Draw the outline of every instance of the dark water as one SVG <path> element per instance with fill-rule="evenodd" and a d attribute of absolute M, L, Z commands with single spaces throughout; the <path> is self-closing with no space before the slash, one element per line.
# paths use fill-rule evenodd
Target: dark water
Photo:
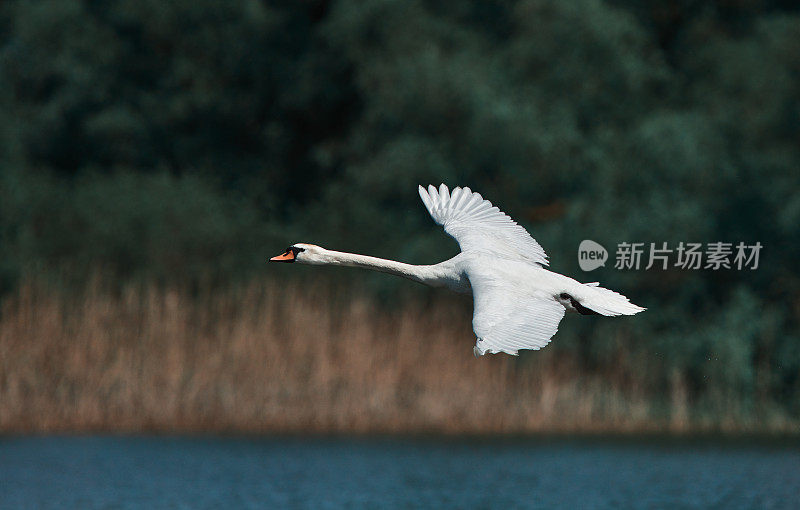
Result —
<path fill-rule="evenodd" d="M 800 508 L 800 445 L 796 443 L 737 441 L 561 439 L 514 440 L 372 439 L 293 439 L 125 437 L 0 438 L 0 506 L 9 508 L 449 508 Z"/>

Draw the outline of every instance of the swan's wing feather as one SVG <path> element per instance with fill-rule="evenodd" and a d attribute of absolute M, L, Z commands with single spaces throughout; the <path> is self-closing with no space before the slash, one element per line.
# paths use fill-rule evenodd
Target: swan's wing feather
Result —
<path fill-rule="evenodd" d="M 438 190 L 430 185 L 427 190 L 419 186 L 419 194 L 425 206 L 436 223 L 443 226 L 445 231 L 458 242 L 462 252 L 475 251 L 487 251 L 502 257 L 525 260 L 544 266 L 549 264 L 544 250 L 530 235 L 526 230 L 478 193 L 467 188 L 456 187 L 450 192 L 443 183 Z"/>
<path fill-rule="evenodd" d="M 503 352 L 514 355 L 521 349 L 538 350 L 548 344 L 557 331 L 559 324 L 565 313 L 565 308 L 551 296 L 534 291 L 524 292 L 515 288 L 510 284 L 488 278 L 478 278 L 470 277 L 470 282 L 472 286 L 474 301 L 473 329 L 478 339 L 474 350 L 476 355 Z"/>

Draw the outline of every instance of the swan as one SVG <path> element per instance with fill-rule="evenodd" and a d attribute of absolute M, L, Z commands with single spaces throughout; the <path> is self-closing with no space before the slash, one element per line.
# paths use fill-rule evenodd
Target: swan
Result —
<path fill-rule="evenodd" d="M 549 264 L 546 253 L 527 231 L 478 193 L 467 187 L 456 187 L 451 191 L 443 183 L 439 188 L 419 186 L 419 195 L 434 221 L 459 243 L 460 253 L 451 259 L 432 265 L 415 265 L 363 255 L 328 250 L 314 244 L 296 243 L 269 261 L 279 262 L 366 268 L 400 276 L 434 287 L 446 287 L 454 291 L 473 295 L 474 306 L 472 326 L 477 339 L 473 351 L 476 357 L 486 354 L 505 353 L 516 356 L 521 349 L 539 350 L 549 343 L 566 311 L 589 315 L 615 316 L 636 314 L 646 309 L 632 303 L 625 296 L 600 286 L 597 282 L 584 284 L 546 268 Z"/>

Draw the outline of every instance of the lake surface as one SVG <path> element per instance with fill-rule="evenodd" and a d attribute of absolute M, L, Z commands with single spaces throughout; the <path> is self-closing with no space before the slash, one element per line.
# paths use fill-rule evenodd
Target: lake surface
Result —
<path fill-rule="evenodd" d="M 560 439 L 332 439 L 181 437 L 59 437 L 25 438 L 0 438 L 0 507 L 5 508 L 294 508 L 611 508 L 800 508 L 800 445 L 796 442 L 680 440 Z"/>

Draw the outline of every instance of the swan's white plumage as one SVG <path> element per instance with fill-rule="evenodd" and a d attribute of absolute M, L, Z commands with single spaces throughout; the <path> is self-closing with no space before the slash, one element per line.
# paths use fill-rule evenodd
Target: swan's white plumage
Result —
<path fill-rule="evenodd" d="M 548 344 L 567 310 L 604 315 L 632 315 L 644 310 L 619 293 L 601 287 L 595 282 L 585 284 L 547 269 L 548 261 L 544 250 L 524 229 L 482 196 L 466 187 L 450 190 L 443 183 L 439 188 L 419 186 L 420 197 L 434 221 L 459 243 L 461 253 L 446 261 L 431 265 L 414 265 L 362 255 L 327 250 L 316 245 L 296 244 L 282 256 L 272 259 L 310 264 L 340 265 L 366 268 L 402 276 L 427 285 L 448 287 L 457 292 L 473 293 L 474 302 L 473 329 L 478 339 L 473 351 L 477 355 L 504 352 L 515 356 L 521 348 L 537 350 Z"/>
<path fill-rule="evenodd" d="M 458 242 L 462 252 L 477 251 L 490 252 L 509 258 L 524 260 L 544 266 L 549 264 L 544 250 L 530 235 L 526 230 L 478 193 L 472 191 L 468 188 L 455 187 L 451 193 L 443 183 L 438 190 L 430 185 L 427 190 L 419 185 L 419 194 L 425 206 L 436 223 L 443 226 L 445 231 Z"/>
<path fill-rule="evenodd" d="M 471 279 L 474 296 L 474 305 L 473 328 L 478 340 L 474 349 L 476 355 L 503 352 L 514 355 L 521 349 L 538 350 L 548 344 L 557 331 L 558 325 L 565 313 L 565 308 L 550 296 L 533 292 L 525 293 L 513 288 L 509 289 L 498 282 L 492 282 L 487 279 L 476 279 Z"/>
<path fill-rule="evenodd" d="M 434 221 L 459 243 L 464 258 L 463 267 L 472 289 L 474 304 L 473 329 L 478 339 L 474 349 L 476 355 L 503 352 L 514 355 L 521 349 L 539 350 L 554 337 L 570 299 L 558 300 L 563 292 L 574 298 L 583 306 L 601 315 L 628 315 L 637 313 L 644 309 L 631 303 L 622 295 L 599 286 L 597 282 L 582 284 L 572 279 L 543 269 L 548 265 L 547 254 L 526 230 L 480 195 L 467 187 L 450 190 L 442 183 L 439 188 L 419 186 L 419 194 Z"/>
<path fill-rule="evenodd" d="M 602 315 L 608 316 L 633 315 L 646 309 L 641 307 L 630 302 L 628 298 L 623 295 L 609 289 L 601 287 L 596 283 L 584 284 L 573 291 L 571 295 L 579 301 L 584 306 Z"/>

